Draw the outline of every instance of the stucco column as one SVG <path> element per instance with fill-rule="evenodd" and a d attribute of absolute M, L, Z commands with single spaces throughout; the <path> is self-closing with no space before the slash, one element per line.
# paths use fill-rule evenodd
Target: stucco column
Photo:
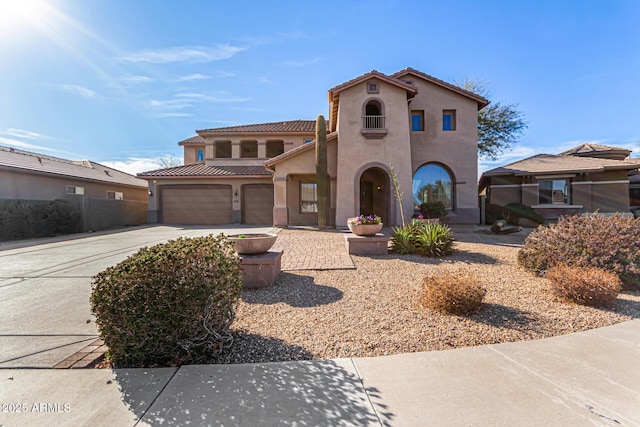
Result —
<path fill-rule="evenodd" d="M 330 176 L 329 190 L 330 202 L 329 200 L 330 221 L 328 225 L 336 226 L 336 211 L 337 189 L 337 177 L 333 176 Z"/>
<path fill-rule="evenodd" d="M 257 146 L 257 151 L 258 149 L 257 156 L 259 158 L 266 158 L 266 141 L 258 141 Z"/>
<path fill-rule="evenodd" d="M 280 176 L 274 175 L 273 181 L 274 183 L 274 201 L 273 216 L 274 226 L 284 226 L 288 225 L 287 193 L 287 188 L 288 176 Z"/>
<path fill-rule="evenodd" d="M 239 141 L 236 141 L 232 142 L 232 158 L 239 158 L 241 157 L 240 154 L 241 145 Z"/>
<path fill-rule="evenodd" d="M 215 157 L 215 143 L 207 143 L 205 146 L 205 160 L 212 159 L 216 158 Z"/>

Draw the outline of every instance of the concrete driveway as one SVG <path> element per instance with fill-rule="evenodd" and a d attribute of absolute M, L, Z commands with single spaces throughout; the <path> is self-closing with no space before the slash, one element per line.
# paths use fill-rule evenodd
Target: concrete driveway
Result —
<path fill-rule="evenodd" d="M 4 243 L 0 245 L 0 368 L 18 367 L 49 368 L 81 349 L 97 338 L 95 319 L 90 312 L 91 278 L 104 269 L 119 262 L 142 247 L 152 245 L 182 236 L 199 236 L 222 233 L 231 234 L 269 231 L 273 228 L 237 226 L 211 227 L 148 226 L 127 228 L 114 232 L 89 233 L 58 238 Z"/>

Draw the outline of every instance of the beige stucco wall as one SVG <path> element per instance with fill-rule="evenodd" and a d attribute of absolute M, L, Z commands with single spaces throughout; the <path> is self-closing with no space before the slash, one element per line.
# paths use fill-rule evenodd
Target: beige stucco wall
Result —
<path fill-rule="evenodd" d="M 389 164 L 393 165 L 402 189 L 407 195 L 410 191 L 412 183 L 412 167 L 408 115 L 407 92 L 403 89 L 385 82 L 379 82 L 379 93 L 373 94 L 367 93 L 367 80 L 341 92 L 338 113 L 338 139 L 336 227 L 345 227 L 348 218 L 359 214 L 360 201 L 359 196 L 360 176 L 367 168 L 376 167 L 382 169 L 390 177 Z M 386 127 L 388 133 L 383 139 L 367 139 L 360 133 L 363 127 L 362 118 L 364 105 L 371 99 L 377 99 L 385 105 L 383 113 L 386 117 Z M 392 188 L 385 188 L 389 209 L 390 225 L 402 223 Z M 405 219 L 409 220 L 413 212 L 413 205 L 410 196 L 405 196 L 403 203 Z"/>
<path fill-rule="evenodd" d="M 197 163 L 197 151 L 200 150 L 205 151 L 205 145 L 204 144 L 200 145 L 192 145 L 184 146 L 184 157 L 183 161 L 184 165 L 187 165 Z"/>
<path fill-rule="evenodd" d="M 304 144 L 306 140 L 315 139 L 315 133 L 303 134 L 266 133 L 264 134 L 257 133 L 249 135 L 236 135 L 232 134 L 212 136 L 208 136 L 204 138 L 206 143 L 205 154 L 205 159 L 208 164 L 244 164 L 246 163 L 236 163 L 236 160 L 247 162 L 246 164 L 262 164 L 267 159 L 266 155 L 267 141 L 282 141 L 285 152 Z M 232 151 L 232 158 L 215 159 L 215 141 L 231 141 Z M 257 141 L 258 147 L 258 157 L 254 158 L 241 158 L 241 145 L 242 141 Z M 187 153 L 185 149 L 185 163 Z M 234 163 L 227 163 L 232 159 Z"/>
<path fill-rule="evenodd" d="M 439 163 L 445 166 L 452 172 L 455 183 L 454 213 L 448 216 L 449 222 L 479 222 L 479 215 L 477 193 L 477 170 L 478 166 L 477 149 L 477 103 L 468 98 L 416 77 L 412 83 L 419 89 L 416 97 L 410 104 L 407 118 L 410 127 L 411 110 L 424 110 L 424 131 L 410 131 L 411 142 L 412 168 L 413 172 L 426 163 Z M 442 131 L 442 110 L 456 110 L 456 129 L 452 131 Z M 410 186 L 404 193 L 409 194 Z"/>
<path fill-rule="evenodd" d="M 75 196 L 66 194 L 66 186 L 74 186 L 85 187 L 85 196 L 100 199 L 107 199 L 107 191 L 115 191 L 123 193 L 124 200 L 147 201 L 147 188 L 133 187 L 75 178 L 52 175 L 44 175 L 5 169 L 0 169 L 0 199 L 54 200 Z"/>

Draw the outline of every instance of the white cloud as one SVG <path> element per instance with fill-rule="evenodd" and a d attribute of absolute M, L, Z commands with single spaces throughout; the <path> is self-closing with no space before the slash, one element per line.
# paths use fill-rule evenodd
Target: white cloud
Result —
<path fill-rule="evenodd" d="M 57 88 L 71 94 L 77 95 L 88 98 L 96 97 L 96 93 L 92 90 L 82 86 L 71 84 L 63 84 L 56 86 Z"/>
<path fill-rule="evenodd" d="M 56 150 L 46 147 L 23 142 L 21 141 L 10 138 L 0 137 L 0 144 L 21 148 L 29 150 L 39 150 L 55 152 Z"/>
<path fill-rule="evenodd" d="M 190 47 L 186 46 L 178 47 L 171 47 L 160 49 L 150 50 L 146 50 L 130 53 L 122 57 L 121 60 L 127 62 L 161 64 L 165 63 L 184 62 L 190 62 L 203 63 L 227 59 L 246 49 L 238 46 L 232 46 L 228 44 L 217 44 L 212 47 L 198 46 Z"/>
<path fill-rule="evenodd" d="M 178 77 L 175 81 L 179 82 L 190 81 L 194 81 L 211 79 L 224 78 L 233 77 L 235 74 L 232 72 L 223 71 L 219 71 L 209 75 L 200 74 L 198 73 L 186 75 Z"/>
<path fill-rule="evenodd" d="M 219 103 L 231 103 L 246 102 L 252 99 L 248 97 L 240 97 L 226 96 L 217 96 L 209 95 L 202 93 L 180 93 L 175 95 L 177 98 L 188 99 L 210 102 Z"/>
<path fill-rule="evenodd" d="M 100 164 L 131 174 L 135 175 L 142 172 L 154 170 L 161 168 L 160 162 L 158 158 L 129 158 L 123 161 L 118 160 L 116 161 L 101 161 Z"/>
<path fill-rule="evenodd" d="M 288 60 L 283 62 L 282 64 L 288 66 L 298 67 L 302 67 L 311 65 L 315 64 L 324 60 L 324 58 L 320 57 L 316 57 L 308 60 Z"/>
<path fill-rule="evenodd" d="M 267 84 L 273 85 L 274 83 L 266 76 L 261 76 L 257 78 L 258 82 L 262 83 Z"/>
<path fill-rule="evenodd" d="M 188 117 L 192 117 L 192 113 L 176 112 L 166 112 L 168 113 L 157 112 L 152 115 L 156 118 L 173 118 Z"/>
<path fill-rule="evenodd" d="M 122 83 L 133 85 L 133 84 L 146 83 L 152 82 L 156 79 L 151 78 L 147 76 L 135 75 L 131 75 L 133 76 L 126 76 L 119 79 Z"/>
<path fill-rule="evenodd" d="M 0 131 L 0 134 L 19 138 L 28 139 L 52 139 L 51 137 L 43 135 L 39 133 L 31 131 L 20 129 L 13 128 L 9 128 L 5 131 Z"/>

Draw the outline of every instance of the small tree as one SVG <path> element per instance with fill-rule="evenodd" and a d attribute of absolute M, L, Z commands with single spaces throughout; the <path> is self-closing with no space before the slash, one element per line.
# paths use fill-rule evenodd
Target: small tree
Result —
<path fill-rule="evenodd" d="M 180 166 L 183 164 L 181 159 L 177 157 L 172 155 L 168 155 L 158 159 L 157 162 L 161 168 L 168 168 Z"/>
<path fill-rule="evenodd" d="M 492 103 L 478 111 L 478 153 L 480 157 L 487 158 L 493 160 L 497 159 L 503 152 L 517 143 L 519 138 L 527 127 L 526 123 L 523 119 L 523 115 L 517 108 L 516 104 L 496 102 Z M 479 80 L 467 79 L 460 87 L 484 97 L 488 99 L 490 93 L 486 82 Z"/>
<path fill-rule="evenodd" d="M 406 223 L 405 223 L 403 207 L 403 192 L 402 194 L 400 183 L 395 172 L 392 164 L 390 164 L 390 172 L 394 189 L 394 194 L 396 199 L 398 200 L 403 228 L 405 227 Z"/>

